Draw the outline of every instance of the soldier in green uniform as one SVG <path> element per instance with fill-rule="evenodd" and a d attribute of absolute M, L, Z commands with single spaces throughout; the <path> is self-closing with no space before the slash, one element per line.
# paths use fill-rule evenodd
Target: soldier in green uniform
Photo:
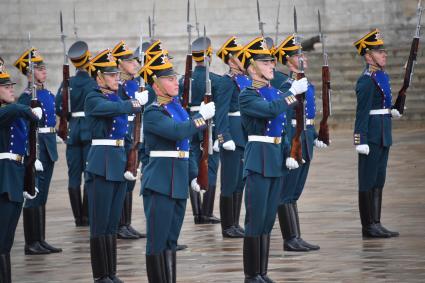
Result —
<path fill-rule="evenodd" d="M 16 227 L 18 223 L 24 199 L 33 197 L 24 192 L 24 177 L 25 173 L 24 158 L 26 151 L 28 136 L 28 131 L 25 121 L 36 121 L 42 118 L 42 111 L 39 107 L 32 109 L 28 106 L 15 103 L 14 90 L 15 83 L 11 81 L 10 76 L 7 72 L 2 58 L 0 56 L 0 215 L 0 282 L 5 283 L 11 283 L 11 269 L 10 252 L 13 244 Z"/>
<path fill-rule="evenodd" d="M 68 169 L 68 190 L 71 206 L 75 221 L 76 226 L 88 226 L 88 214 L 87 191 L 84 184 L 83 197 L 82 198 L 80 189 L 82 178 L 86 165 L 88 151 L 90 147 L 91 137 L 84 111 L 84 104 L 87 94 L 96 88 L 96 82 L 88 75 L 87 68 L 91 54 L 90 54 L 87 43 L 83 41 L 77 41 L 69 48 L 68 57 L 76 69 L 76 75 L 69 78 L 70 108 L 70 114 L 68 122 L 68 136 L 66 142 L 66 157 Z M 62 84 L 56 95 L 56 114 L 60 115 L 62 110 Z"/>
<path fill-rule="evenodd" d="M 281 181 L 284 169 L 282 138 L 286 121 L 285 113 L 287 109 L 297 104 L 297 100 L 295 96 L 304 93 L 308 87 L 306 78 L 294 82 L 290 90 L 284 93 L 271 86 L 269 81 L 273 79 L 273 70 L 276 62 L 270 53 L 263 37 L 258 37 L 249 43 L 239 52 L 237 56 L 252 79 L 252 86 L 244 89 L 239 96 L 239 102 L 243 127 L 248 136 L 248 141 L 245 148 L 244 159 L 245 199 L 246 214 L 245 219 L 245 234 L 243 251 L 245 282 L 274 282 L 267 276 L 270 234 L 274 224 L 281 190 Z"/>
<path fill-rule="evenodd" d="M 58 253 L 63 250 L 55 247 L 45 242 L 46 226 L 46 207 L 51 179 L 53 174 L 54 165 L 58 158 L 56 139 L 57 138 L 55 126 L 56 126 L 55 99 L 54 94 L 45 88 L 44 84 L 47 79 L 47 69 L 43 59 L 35 48 L 30 48 L 24 52 L 14 64 L 19 71 L 28 78 L 29 84 L 32 80 L 32 74 L 28 71 L 29 52 L 34 63 L 34 83 L 36 87 L 36 94 L 37 100 L 43 111 L 43 117 L 39 121 L 37 130 L 38 150 L 39 158 L 41 162 L 43 170 L 36 175 L 36 181 L 39 192 L 38 197 L 25 202 L 23 211 L 25 243 L 25 254 L 29 255 L 38 254 Z M 30 86 L 20 95 L 18 103 L 30 106 L 32 96 Z"/>
<path fill-rule="evenodd" d="M 116 243 L 118 226 L 127 189 L 127 183 L 124 177 L 127 158 L 124 146 L 124 139 L 128 129 L 128 115 L 141 111 L 141 104 L 142 98 L 135 93 L 135 99 L 123 100 L 118 96 L 119 72 L 115 60 L 107 48 L 94 57 L 89 64 L 89 74 L 96 80 L 98 87 L 87 95 L 84 107 L 85 114 L 91 131 L 92 143 L 88 153 L 86 170 L 87 186 L 89 205 L 90 233 L 90 250 L 94 282 L 108 283 L 113 282 L 117 283 L 122 282 L 116 275 L 117 259 Z"/>
<path fill-rule="evenodd" d="M 166 55 L 159 53 L 146 63 L 141 70 L 141 74 L 146 82 L 151 85 L 157 96 L 157 101 L 146 108 L 143 117 L 143 127 L 146 146 L 149 150 L 149 162 L 144 169 L 141 187 L 141 193 L 143 197 L 147 231 L 146 256 L 146 268 L 149 282 L 176 282 L 176 255 L 177 243 L 182 225 L 186 206 L 186 200 L 188 196 L 189 176 L 189 159 L 190 137 L 206 128 L 206 120 L 213 118 L 215 111 L 214 103 L 201 104 L 198 113 L 190 118 L 187 112 L 181 105 L 178 97 L 179 88 L 176 74 L 171 63 Z"/>
<path fill-rule="evenodd" d="M 382 37 L 378 29 L 374 29 L 353 44 L 357 51 L 364 59 L 366 66 L 356 84 L 356 90 L 357 102 L 354 135 L 354 143 L 358 157 L 359 208 L 362 227 L 362 237 L 385 238 L 399 236 L 398 232 L 388 230 L 381 223 L 381 215 L 382 193 L 386 177 L 386 171 L 389 152 L 392 141 L 392 118 L 398 118 L 402 115 L 396 109 L 392 109 L 392 96 L 389 75 L 384 71 L 387 55 Z"/>

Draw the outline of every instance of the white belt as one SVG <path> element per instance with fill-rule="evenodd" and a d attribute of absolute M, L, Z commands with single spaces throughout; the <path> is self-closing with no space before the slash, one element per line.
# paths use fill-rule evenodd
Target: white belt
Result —
<path fill-rule="evenodd" d="M 241 116 L 240 111 L 235 111 L 237 112 L 230 112 L 229 111 L 228 116 Z"/>
<path fill-rule="evenodd" d="M 56 131 L 57 130 L 53 127 L 40 127 L 42 128 L 38 128 L 38 133 L 55 133 Z"/>
<path fill-rule="evenodd" d="M 189 158 L 189 151 L 150 151 L 149 156 L 152 157 L 162 157 L 179 158 Z"/>
<path fill-rule="evenodd" d="M 369 114 L 372 115 L 380 115 L 391 114 L 391 109 L 376 109 L 374 110 L 370 110 Z"/>
<path fill-rule="evenodd" d="M 280 144 L 281 142 L 281 137 L 273 137 L 265 136 L 253 135 L 249 135 L 248 137 L 248 141 L 255 142 L 262 142 L 267 143 Z"/>
<path fill-rule="evenodd" d="M 191 106 L 190 109 L 191 112 L 198 112 L 200 110 L 200 106 Z"/>
<path fill-rule="evenodd" d="M 112 140 L 114 139 L 93 139 L 92 141 L 92 145 L 101 145 L 112 146 L 116 146 L 123 147 L 124 145 L 124 140 L 122 139 Z"/>
<path fill-rule="evenodd" d="M 128 117 L 128 121 L 134 121 L 135 117 L 136 116 L 130 115 Z"/>
<path fill-rule="evenodd" d="M 8 159 L 20 162 L 21 163 L 23 163 L 23 156 L 17 154 L 11 153 L 7 153 L 7 152 L 5 153 L 0 153 L 0 159 Z"/>
<path fill-rule="evenodd" d="M 314 125 L 315 123 L 314 119 L 306 119 L 306 125 Z M 294 128 L 297 124 L 297 123 L 296 119 L 292 119 L 291 122 L 291 124 Z"/>
<path fill-rule="evenodd" d="M 85 117 L 85 112 L 83 111 L 79 111 L 81 112 L 72 112 L 71 115 L 73 117 Z"/>

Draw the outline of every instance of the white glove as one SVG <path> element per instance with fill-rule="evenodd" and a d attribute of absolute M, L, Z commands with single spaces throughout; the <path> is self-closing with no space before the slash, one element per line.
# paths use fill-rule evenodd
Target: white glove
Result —
<path fill-rule="evenodd" d="M 290 89 L 288 90 L 290 91 L 295 95 L 303 93 L 307 91 L 308 87 L 308 82 L 306 78 L 301 78 L 303 79 L 293 81 L 293 82 Z"/>
<path fill-rule="evenodd" d="M 135 176 L 129 171 L 125 171 L 124 176 L 125 179 L 129 181 L 135 181 L 137 178 L 137 176 Z"/>
<path fill-rule="evenodd" d="M 327 146 L 324 142 L 319 140 L 316 138 L 314 141 L 314 146 L 318 148 L 326 148 Z"/>
<path fill-rule="evenodd" d="M 286 166 L 289 170 L 296 169 L 300 166 L 299 165 L 297 161 L 293 158 L 292 157 L 288 157 L 286 160 Z"/>
<path fill-rule="evenodd" d="M 203 101 L 200 106 L 199 114 L 206 120 L 211 119 L 215 114 L 215 106 L 214 102 L 210 102 L 206 104 Z"/>
<path fill-rule="evenodd" d="M 393 118 L 401 118 L 402 116 L 397 109 L 393 108 L 395 109 L 391 109 L 391 114 Z"/>
<path fill-rule="evenodd" d="M 40 160 L 36 159 L 35 164 L 34 162 L 35 170 L 39 172 L 40 172 L 44 170 L 43 167 L 43 166 Z"/>
<path fill-rule="evenodd" d="M 213 144 L 213 151 L 215 152 L 219 152 L 220 150 L 219 145 L 219 141 L 217 140 L 215 140 Z"/>
<path fill-rule="evenodd" d="M 362 145 L 357 145 L 356 148 L 357 153 L 362 154 L 368 155 L 370 151 L 369 146 L 366 144 L 360 144 Z"/>
<path fill-rule="evenodd" d="M 135 92 L 135 97 L 139 102 L 141 105 L 145 105 L 148 101 L 149 97 L 149 93 L 148 90 L 145 90 L 141 92 Z"/>
<path fill-rule="evenodd" d="M 223 143 L 222 147 L 223 145 L 223 149 L 230 151 L 235 151 L 236 147 L 236 146 L 233 140 L 230 140 L 228 141 L 224 143 Z"/>
<path fill-rule="evenodd" d="M 42 117 L 42 113 L 43 113 L 41 108 L 40 107 L 36 107 L 31 109 L 32 113 L 38 118 L 39 121 Z"/>
<path fill-rule="evenodd" d="M 34 196 L 31 196 L 28 192 L 24 191 L 23 194 L 24 199 L 27 200 L 29 200 L 27 199 L 31 200 L 37 197 L 38 193 L 39 193 L 39 191 L 37 187 L 35 187 L 35 192 Z"/>
<path fill-rule="evenodd" d="M 197 182 L 197 178 L 194 178 L 191 182 L 191 184 L 190 185 L 192 190 L 196 192 L 200 192 L 201 190 L 201 189 L 198 183 Z"/>
<path fill-rule="evenodd" d="M 59 144 L 64 144 L 64 141 L 63 140 L 60 136 L 56 135 L 56 143 Z"/>

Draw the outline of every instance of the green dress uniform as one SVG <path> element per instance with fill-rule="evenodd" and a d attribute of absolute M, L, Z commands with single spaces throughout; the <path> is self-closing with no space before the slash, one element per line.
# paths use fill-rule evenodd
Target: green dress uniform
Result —
<path fill-rule="evenodd" d="M 36 93 L 36 99 L 43 112 L 42 118 L 38 122 L 37 134 L 38 148 L 38 158 L 41 162 L 44 170 L 36 174 L 36 186 L 39 191 L 37 198 L 27 200 L 24 204 L 23 215 L 24 220 L 25 250 L 25 254 L 29 255 L 38 254 L 44 254 L 61 252 L 62 249 L 53 247 L 45 241 L 46 217 L 46 207 L 50 185 L 55 163 L 58 159 L 56 139 L 56 132 L 55 97 L 53 93 L 41 86 L 37 86 Z M 25 75 L 27 75 L 27 67 L 29 53 L 31 52 L 34 63 L 34 68 L 46 68 L 43 59 L 34 47 L 25 51 L 18 60 L 13 64 Z M 29 87 L 19 96 L 18 103 L 30 106 L 32 97 L 31 90 Z"/>
<path fill-rule="evenodd" d="M 355 88 L 357 99 L 356 116 L 354 130 L 354 142 L 356 149 L 360 146 L 367 145 L 369 149 L 369 154 L 358 153 L 358 176 L 359 206 L 362 229 L 362 235 L 365 237 L 371 237 L 386 238 L 400 235 L 399 233 L 388 230 L 380 223 L 381 214 L 382 192 L 385 182 L 387 165 L 390 147 L 392 144 L 392 117 L 391 113 L 392 103 L 392 96 L 389 76 L 385 71 L 378 67 L 368 65 L 358 80 Z M 375 29 L 354 44 L 359 54 L 363 56 L 368 52 L 374 52 L 384 49 L 384 43 L 380 34 L 379 30 Z"/>
<path fill-rule="evenodd" d="M 85 171 L 87 156 L 90 146 L 91 141 L 90 130 L 88 126 L 84 111 L 84 105 L 87 95 L 97 87 L 96 83 L 89 75 L 86 69 L 89 59 L 90 54 L 87 44 L 82 41 L 76 41 L 69 49 L 68 56 L 72 63 L 77 68 L 75 76 L 69 78 L 69 84 L 70 106 L 70 111 L 68 119 L 68 134 L 66 142 L 66 157 L 68 169 L 68 191 L 72 210 L 76 226 L 88 226 L 88 214 L 87 191 L 84 183 L 83 199 L 80 188 L 82 180 L 82 175 Z M 62 84 L 56 95 L 56 114 L 60 116 L 62 109 Z"/>

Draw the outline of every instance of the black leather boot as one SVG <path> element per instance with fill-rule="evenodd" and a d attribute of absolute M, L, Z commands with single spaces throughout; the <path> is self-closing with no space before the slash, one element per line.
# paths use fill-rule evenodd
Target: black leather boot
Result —
<path fill-rule="evenodd" d="M 3 283 L 11 283 L 11 268 L 10 257 L 10 253 L 6 253 L 8 254 L 1 254 L 0 257 L 0 282 Z"/>
<path fill-rule="evenodd" d="M 374 222 L 380 230 L 387 234 L 388 234 L 392 237 L 397 237 L 399 236 L 399 232 L 395 231 L 391 231 L 385 228 L 381 223 L 381 215 L 382 197 L 382 193 L 383 189 L 381 188 L 376 188 L 372 190 L 373 200 L 373 209 L 372 207 L 373 220 Z"/>
<path fill-rule="evenodd" d="M 299 218 L 297 204 L 296 202 L 294 203 L 292 203 L 292 209 L 291 213 L 293 213 L 295 218 L 297 230 L 297 237 L 299 242 L 305 247 L 306 247 L 311 250 L 319 250 L 320 248 L 320 246 L 308 243 L 302 239 L 301 234 Z"/>
<path fill-rule="evenodd" d="M 245 232 L 244 229 L 240 226 L 239 222 L 241 209 L 243 197 L 243 192 L 239 192 L 239 191 L 233 193 L 233 207 L 234 225 L 237 230 L 238 230 L 243 236 Z"/>
<path fill-rule="evenodd" d="M 46 223 L 46 210 L 44 205 L 38 207 L 38 211 L 40 214 L 40 218 L 39 216 L 40 222 L 40 244 L 46 249 L 50 251 L 50 253 L 57 253 L 62 252 L 62 249 L 61 248 L 57 248 L 53 246 L 52 246 L 45 241 Z"/>
<path fill-rule="evenodd" d="M 73 188 L 69 187 L 68 190 L 71 207 L 73 214 L 76 226 L 79 227 L 83 226 L 82 219 L 82 202 L 80 188 Z"/>
<path fill-rule="evenodd" d="M 148 280 L 149 283 L 167 283 L 167 277 L 165 267 L 165 263 L 164 254 L 163 252 L 159 254 L 150 255 L 146 255 L 146 268 L 147 272 Z"/>
<path fill-rule="evenodd" d="M 100 236 L 98 237 L 90 239 L 90 246 L 91 262 L 93 274 L 94 282 L 99 283 L 114 283 L 109 277 L 108 259 L 105 236 Z"/>
<path fill-rule="evenodd" d="M 127 192 L 129 200 L 129 204 L 127 208 L 126 214 L 128 215 L 126 217 L 127 221 L 127 228 L 131 233 L 136 235 L 140 238 L 146 238 L 146 234 L 138 231 L 131 225 L 132 219 L 132 210 L 133 196 L 133 192 Z"/>
<path fill-rule="evenodd" d="M 363 237 L 370 238 L 386 238 L 390 237 L 390 234 L 383 231 L 373 222 L 372 207 L 372 191 L 367 191 L 365 192 L 359 192 L 359 208 L 360 216 L 362 227 L 362 233 Z"/>
<path fill-rule="evenodd" d="M 128 217 L 129 217 L 130 202 L 131 202 L 130 196 L 129 192 L 127 192 L 125 197 L 121 215 L 119 226 L 118 230 L 117 235 L 119 239 L 137 239 L 141 238 L 137 235 L 133 233 L 128 229 L 129 221 Z"/>
<path fill-rule="evenodd" d="M 268 267 L 269 252 L 270 244 L 270 234 L 265 234 L 261 236 L 260 241 L 260 274 L 263 280 L 268 283 L 273 283 L 274 281 L 270 279 L 267 275 Z"/>
<path fill-rule="evenodd" d="M 205 224 L 216 224 L 220 223 L 220 219 L 214 216 L 213 214 L 214 204 L 215 198 L 216 186 L 210 185 L 208 188 L 207 192 L 204 193 L 203 198 L 201 213 L 202 217 L 201 218 L 201 222 Z"/>
<path fill-rule="evenodd" d="M 234 204 L 233 200 L 233 196 L 229 197 L 223 196 L 221 194 L 220 199 L 220 214 L 221 222 L 222 234 L 224 238 L 243 238 L 244 236 L 243 234 L 239 232 L 234 225 L 234 217 L 233 213 L 234 211 L 233 204 Z"/>
<path fill-rule="evenodd" d="M 165 267 L 166 275 L 167 279 L 167 283 L 176 283 L 176 251 L 170 250 L 166 250 L 164 251 Z"/>
<path fill-rule="evenodd" d="M 243 252 L 243 259 L 245 279 L 244 282 L 247 283 L 263 283 L 265 282 L 261 276 L 260 273 L 261 256 L 260 251 L 261 253 L 260 237 L 244 237 Z"/>
<path fill-rule="evenodd" d="M 184 244 L 177 244 L 176 247 L 176 251 L 179 251 L 184 250 L 188 248 L 188 246 Z"/>
<path fill-rule="evenodd" d="M 42 246 L 40 242 L 40 236 L 41 232 L 40 221 L 39 219 L 40 215 L 38 209 L 40 207 L 32 207 L 28 208 L 23 208 L 23 220 L 25 243 L 25 255 L 31 255 L 50 254 L 50 251 Z"/>
<path fill-rule="evenodd" d="M 305 252 L 310 250 L 307 247 L 303 246 L 297 237 L 297 227 L 296 220 L 292 212 L 292 204 L 288 203 L 283 203 L 278 208 L 278 215 L 280 227 L 282 235 L 284 241 L 283 250 L 288 251 Z"/>
<path fill-rule="evenodd" d="M 193 191 L 190 187 L 189 189 L 189 195 L 191 203 L 194 219 L 194 223 L 197 224 L 201 224 L 201 200 L 200 193 L 198 192 Z"/>
<path fill-rule="evenodd" d="M 108 270 L 109 278 L 115 283 L 123 283 L 123 281 L 119 279 L 116 275 L 117 271 L 117 249 L 116 242 L 117 236 L 115 235 L 107 235 L 105 238 L 107 256 L 108 258 Z"/>
<path fill-rule="evenodd" d="M 83 198 L 82 205 L 82 226 L 89 226 L 88 205 L 88 193 L 86 187 L 84 186 Z"/>

